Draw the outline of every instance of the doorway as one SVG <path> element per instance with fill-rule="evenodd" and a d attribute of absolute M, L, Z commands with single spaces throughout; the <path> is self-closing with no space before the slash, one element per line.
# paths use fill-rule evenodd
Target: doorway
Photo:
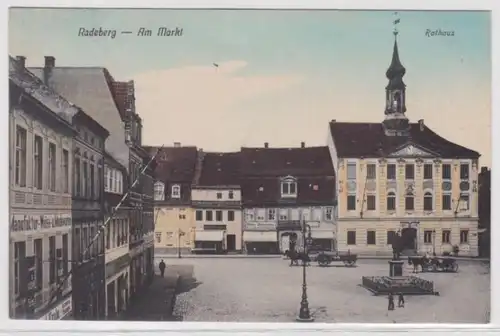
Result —
<path fill-rule="evenodd" d="M 231 252 L 236 250 L 236 235 L 234 234 L 229 234 L 226 236 L 227 242 L 227 251 L 229 251 Z"/>
<path fill-rule="evenodd" d="M 417 251 L 417 229 L 415 228 L 403 228 L 401 232 L 401 246 L 403 251 L 408 250 L 412 250 Z"/>

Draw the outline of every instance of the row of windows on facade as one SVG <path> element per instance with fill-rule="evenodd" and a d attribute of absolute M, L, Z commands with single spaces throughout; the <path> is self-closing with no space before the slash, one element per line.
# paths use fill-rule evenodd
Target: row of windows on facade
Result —
<path fill-rule="evenodd" d="M 215 212 L 215 221 L 219 221 L 220 222 L 224 220 L 223 211 L 221 210 L 211 211 L 213 210 L 196 210 L 196 221 L 214 221 L 213 212 Z M 227 218 L 226 216 L 227 221 L 234 221 L 235 219 L 235 213 L 233 210 L 229 210 L 228 212 L 227 210 Z M 203 216 L 203 213 L 205 213 L 205 216 Z"/>
<path fill-rule="evenodd" d="M 300 220 L 302 219 L 307 220 L 320 221 L 323 219 L 327 221 L 333 221 L 333 207 L 323 207 L 325 208 L 301 209 L 277 209 L 273 208 L 261 209 L 245 209 L 245 217 L 246 221 L 263 221 L 270 220 L 268 221 L 283 220 Z"/>
<path fill-rule="evenodd" d="M 154 186 L 154 199 L 159 201 L 164 200 L 164 184 L 160 182 L 156 182 Z M 171 198 L 177 198 L 177 199 L 181 197 L 181 186 L 176 184 L 171 186 Z M 234 199 L 234 191 L 231 190 L 227 192 L 228 194 L 228 199 Z M 216 194 L 216 198 L 219 199 L 223 199 L 223 192 L 217 192 Z"/>
<path fill-rule="evenodd" d="M 123 176 L 122 172 L 117 169 L 112 168 L 108 167 L 105 167 L 104 183 L 104 187 L 105 191 L 111 193 L 122 194 L 123 192 Z"/>
<path fill-rule="evenodd" d="M 42 137 L 30 132 L 33 136 L 33 156 L 31 157 L 33 170 L 33 187 L 37 189 L 41 190 L 46 186 L 49 191 L 56 192 L 57 178 L 57 159 L 58 153 L 56 144 L 48 141 L 47 164 L 44 166 L 43 157 L 45 156 L 44 149 L 44 141 Z M 15 153 L 15 175 L 14 180 L 16 186 L 23 187 L 27 187 L 27 175 L 28 167 L 27 146 L 28 136 L 27 129 L 17 125 L 16 130 Z M 63 148 L 61 153 L 62 157 L 60 170 L 61 172 L 60 182 L 62 187 L 61 191 L 65 193 L 69 193 L 69 151 Z M 44 185 L 44 179 L 46 182 Z"/>
<path fill-rule="evenodd" d="M 104 255 L 105 251 L 104 240 L 104 235 L 100 234 L 96 237 L 98 230 L 96 226 L 89 226 L 91 227 L 75 228 L 73 235 L 73 256 L 74 262 L 80 261 L 81 262 L 85 262 L 95 257 Z"/>
<path fill-rule="evenodd" d="M 42 290 L 44 286 L 43 281 L 44 267 L 48 268 L 50 285 L 54 284 L 68 274 L 69 256 L 69 250 L 68 233 L 62 236 L 62 249 L 56 249 L 56 236 L 48 236 L 48 244 L 49 254 L 48 260 L 43 260 L 44 250 L 43 239 L 35 239 L 30 242 L 24 241 L 14 243 L 14 258 L 13 262 L 14 272 L 14 291 L 16 299 L 22 295 L 26 295 L 28 291 L 34 292 L 38 292 Z M 34 259 L 29 263 L 30 258 L 26 256 L 26 244 L 33 243 Z"/>
<path fill-rule="evenodd" d="M 436 244 L 436 230 L 424 230 L 424 244 Z M 376 230 L 366 230 L 366 245 L 377 245 L 376 236 Z M 441 235 L 441 244 L 455 244 L 451 240 L 451 230 L 442 230 Z M 357 238 L 356 240 L 357 232 L 354 230 L 347 230 L 347 245 L 357 245 Z M 468 243 L 469 239 L 469 230 L 464 229 L 460 231 L 460 244 L 464 244 Z M 396 234 L 396 231 L 392 230 L 388 230 L 387 233 L 386 244 L 391 245 Z"/>
<path fill-rule="evenodd" d="M 423 211 L 433 211 L 435 207 L 434 197 L 432 193 L 426 192 L 423 197 Z M 469 210 L 470 204 L 469 199 L 469 195 L 465 193 L 462 193 L 459 198 L 457 206 L 457 210 L 464 211 Z M 391 191 L 387 194 L 386 205 L 386 211 L 396 211 L 396 193 Z M 451 194 L 442 194 L 442 210 L 456 210 L 452 209 L 452 198 Z M 376 195 L 366 195 L 366 207 L 367 211 L 376 211 Z M 357 206 L 357 199 L 356 195 L 347 195 L 347 211 L 355 211 Z M 405 195 L 405 210 L 411 211 L 415 210 L 415 197 L 411 195 Z"/>
<path fill-rule="evenodd" d="M 347 180 L 356 180 L 357 172 L 357 163 L 347 163 Z M 415 164 L 405 164 L 405 180 L 415 180 Z M 423 164 L 423 180 L 433 180 L 433 164 Z M 452 164 L 442 164 L 441 174 L 443 180 L 450 180 L 452 175 Z M 376 164 L 366 164 L 366 179 L 371 180 L 376 180 Z M 464 180 L 468 180 L 470 176 L 470 169 L 468 163 L 460 164 L 460 179 Z M 386 176 L 387 180 L 396 180 L 396 164 L 387 164 L 387 169 Z"/>
<path fill-rule="evenodd" d="M 106 231 L 106 249 L 111 249 L 121 247 L 129 244 L 129 225 L 127 219 L 119 218 L 115 218 L 110 221 L 107 226 Z"/>

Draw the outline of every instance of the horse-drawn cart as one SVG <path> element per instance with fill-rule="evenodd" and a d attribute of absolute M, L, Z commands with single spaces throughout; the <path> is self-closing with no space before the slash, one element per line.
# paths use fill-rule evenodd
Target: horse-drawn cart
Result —
<path fill-rule="evenodd" d="M 343 262 L 345 266 L 350 267 L 354 266 L 357 260 L 357 254 L 323 251 L 318 254 L 316 258 L 315 258 L 318 263 L 318 265 L 323 267 L 329 265 L 333 262 Z"/>
<path fill-rule="evenodd" d="M 438 256 L 433 256 L 429 257 L 425 256 L 413 256 L 408 258 L 408 264 L 413 266 L 415 273 L 418 272 L 419 266 L 423 272 L 457 272 L 459 268 L 455 258 L 446 256 L 442 257 Z"/>

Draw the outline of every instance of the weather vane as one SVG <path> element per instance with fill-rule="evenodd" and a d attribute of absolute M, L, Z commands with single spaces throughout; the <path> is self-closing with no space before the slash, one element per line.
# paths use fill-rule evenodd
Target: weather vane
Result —
<path fill-rule="evenodd" d="M 398 12 L 394 12 L 393 15 L 394 13 L 394 18 L 395 18 L 393 22 L 393 27 L 394 25 L 393 32 L 394 36 L 397 36 L 399 32 L 397 28 L 397 26 L 400 22 L 400 18 L 398 16 Z"/>

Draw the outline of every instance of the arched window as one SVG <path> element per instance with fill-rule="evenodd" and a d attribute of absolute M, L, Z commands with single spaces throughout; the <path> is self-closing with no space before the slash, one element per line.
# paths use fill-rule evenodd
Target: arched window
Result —
<path fill-rule="evenodd" d="M 433 209 L 433 196 L 431 192 L 425 192 L 424 197 L 424 211 L 432 211 Z"/>
<path fill-rule="evenodd" d="M 392 211 L 396 210 L 396 194 L 392 191 L 388 193 L 387 198 L 387 209 L 388 211 Z"/>
<path fill-rule="evenodd" d="M 158 181 L 154 184 L 154 200 L 159 201 L 165 200 L 164 199 L 164 185 L 162 182 Z"/>

